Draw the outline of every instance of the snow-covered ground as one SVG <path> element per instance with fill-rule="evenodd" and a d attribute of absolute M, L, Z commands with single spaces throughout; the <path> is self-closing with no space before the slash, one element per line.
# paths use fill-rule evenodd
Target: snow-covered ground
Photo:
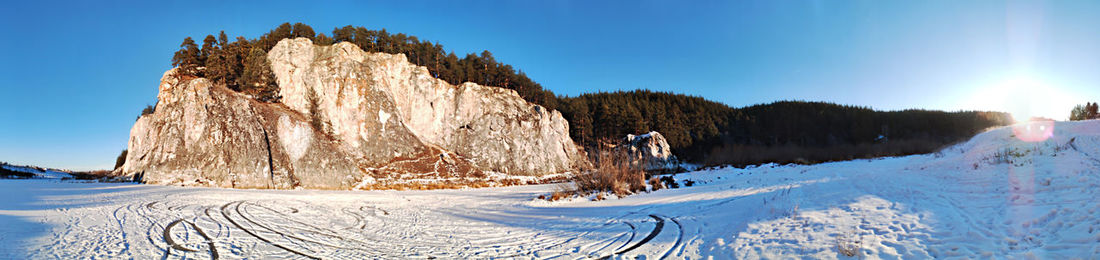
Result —
<path fill-rule="evenodd" d="M 799 166 L 776 166 L 707 170 L 678 175 L 676 179 L 697 181 L 693 186 L 601 201 L 573 200 L 550 202 L 534 199 L 555 189 L 555 185 L 522 186 L 465 190 L 409 191 L 278 191 L 171 187 L 129 184 L 70 183 L 46 180 L 0 180 L 0 258 L 323 258 L 352 259 L 375 258 L 578 258 L 603 256 L 661 258 L 845 258 L 849 257 L 890 258 L 1097 258 L 1100 251 L 1100 121 L 996 129 L 935 154 Z M 1042 141 L 1024 142 L 1038 132 Z"/>
<path fill-rule="evenodd" d="M 0 165 L 0 168 L 2 168 L 10 170 L 35 174 L 37 176 L 35 178 L 57 179 L 68 178 L 72 178 L 72 174 L 51 169 L 38 169 L 30 167 L 23 166 L 7 165 Z"/>

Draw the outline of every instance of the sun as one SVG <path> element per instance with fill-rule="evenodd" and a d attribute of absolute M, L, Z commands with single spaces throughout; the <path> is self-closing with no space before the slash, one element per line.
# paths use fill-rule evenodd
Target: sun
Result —
<path fill-rule="evenodd" d="M 1010 113 L 1017 123 L 1026 122 L 1034 118 L 1042 118 L 1058 120 L 1065 120 L 1074 104 L 1072 97 L 1059 88 L 1036 77 L 1024 75 L 1015 75 L 1004 79 L 989 86 L 977 92 L 971 101 L 975 107 L 985 110 L 1001 111 Z"/>

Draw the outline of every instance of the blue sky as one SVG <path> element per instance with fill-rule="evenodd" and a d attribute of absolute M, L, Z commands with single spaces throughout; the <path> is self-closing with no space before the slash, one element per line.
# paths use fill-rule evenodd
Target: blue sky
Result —
<path fill-rule="evenodd" d="M 491 50 L 498 61 L 511 64 L 550 90 L 563 95 L 642 88 L 701 96 L 736 107 L 782 100 L 813 100 L 865 106 L 885 110 L 916 108 L 948 110 L 971 109 L 995 110 L 1065 119 L 1072 104 L 1100 98 L 1100 1 L 1024 2 L 978 1 L 443 1 L 325 2 L 321 3 L 238 1 L 230 3 L 199 1 L 72 2 L 17 1 L 0 8 L 0 132 L 0 161 L 75 169 L 110 169 L 118 152 L 125 149 L 130 127 L 144 106 L 155 102 L 158 79 L 170 66 L 170 58 L 184 36 L 201 37 L 223 30 L 231 36 L 257 37 L 284 22 L 304 22 L 320 33 L 348 24 L 408 34 L 439 43 L 458 54 Z"/>

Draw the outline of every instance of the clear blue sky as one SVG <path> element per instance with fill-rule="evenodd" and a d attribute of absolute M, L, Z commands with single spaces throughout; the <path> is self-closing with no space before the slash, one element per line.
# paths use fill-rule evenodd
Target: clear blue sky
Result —
<path fill-rule="evenodd" d="M 184 36 L 199 38 L 223 30 L 231 36 L 256 37 L 284 22 L 304 22 L 320 33 L 348 24 L 409 34 L 440 43 L 457 54 L 490 50 L 498 60 L 515 66 L 550 90 L 563 95 L 642 88 L 701 96 L 736 107 L 789 99 L 837 102 L 888 110 L 915 108 L 950 110 L 979 109 L 1009 111 L 1065 119 L 1071 104 L 1100 99 L 1100 1 L 1022 2 L 978 1 L 417 1 L 352 2 L 318 1 L 323 3 L 236 1 L 230 3 L 199 1 L 72 2 L 20 1 L 4 3 L 0 14 L 0 161 L 75 169 L 110 169 L 117 154 L 126 147 L 130 127 L 144 106 L 155 102 L 158 80 Z"/>

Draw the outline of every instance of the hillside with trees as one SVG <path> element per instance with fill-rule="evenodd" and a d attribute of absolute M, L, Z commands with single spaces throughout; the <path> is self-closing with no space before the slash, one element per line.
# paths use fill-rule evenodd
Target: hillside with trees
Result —
<path fill-rule="evenodd" d="M 686 161 L 708 165 L 743 165 L 770 162 L 788 162 L 807 163 L 934 152 L 943 146 L 962 141 L 987 128 L 1012 123 L 1011 117 L 1006 113 L 969 111 L 951 112 L 920 110 L 888 111 L 876 111 L 869 108 L 819 102 L 785 101 L 739 108 L 734 108 L 698 97 L 643 90 L 624 92 L 596 93 L 561 99 L 561 109 L 569 122 L 574 140 L 588 147 L 613 140 L 632 133 L 661 132 L 667 139 L 675 154 Z"/>
<path fill-rule="evenodd" d="M 435 77 L 453 84 L 468 82 L 511 89 L 529 102 L 561 111 L 570 124 L 571 138 L 590 150 L 628 135 L 658 130 L 666 137 L 674 153 L 685 161 L 709 165 L 729 164 L 740 165 L 768 162 L 795 162 L 804 163 L 933 152 L 942 146 L 961 141 L 987 128 L 1011 123 L 1010 117 L 1003 113 L 967 111 L 955 112 L 912 110 L 882 112 L 868 108 L 817 102 L 787 101 L 736 108 L 695 96 L 643 90 L 583 94 L 575 97 L 557 96 L 526 76 L 521 70 L 497 61 L 489 51 L 460 55 L 446 51 L 442 45 L 403 34 L 351 26 L 334 28 L 330 35 L 318 34 L 309 25 L 285 23 L 256 39 L 237 37 L 231 42 L 224 32 L 204 37 L 201 46 L 188 36 L 172 58 L 172 65 L 179 68 L 181 75 L 203 77 L 266 102 L 279 102 L 278 88 L 265 55 L 280 39 L 305 37 L 322 46 L 342 42 L 352 43 L 369 52 L 404 54 L 410 62 L 427 68 Z"/>

